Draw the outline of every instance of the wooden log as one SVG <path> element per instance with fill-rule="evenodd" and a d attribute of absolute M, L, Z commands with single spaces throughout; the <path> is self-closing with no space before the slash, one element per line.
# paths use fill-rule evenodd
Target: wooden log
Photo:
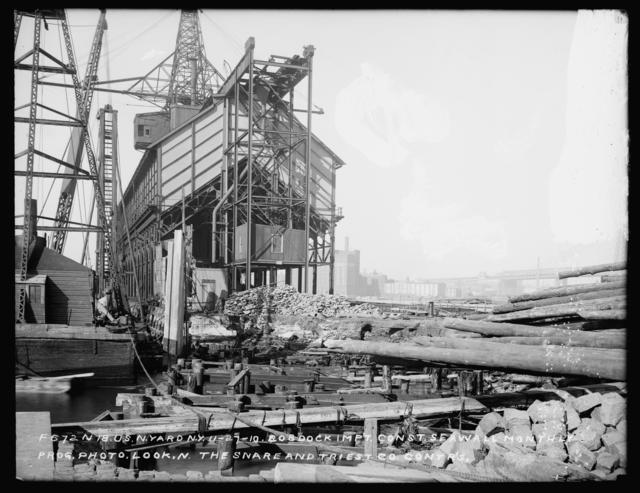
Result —
<path fill-rule="evenodd" d="M 391 370 L 389 366 L 384 364 L 383 368 L 382 383 L 382 388 L 388 392 L 392 392 L 392 387 Z"/>
<path fill-rule="evenodd" d="M 519 348 L 519 345 L 500 342 L 503 338 L 481 339 L 482 340 L 474 339 L 474 340 L 450 338 L 424 337 L 416 337 L 412 340 L 420 346 L 445 348 L 452 349 L 467 349 L 471 350 L 476 349 L 489 351 L 501 348 L 500 343 L 506 347 L 521 351 L 527 351 L 530 349 Z M 625 350 L 618 348 L 598 348 L 576 347 L 567 347 L 555 345 L 548 345 L 546 347 L 563 348 L 568 355 L 572 352 L 578 352 L 585 355 L 593 354 L 599 356 L 625 357 Z M 546 348 L 534 348 L 537 350 Z"/>
<path fill-rule="evenodd" d="M 596 274 L 601 272 L 620 271 L 626 269 L 626 261 L 613 263 L 594 265 L 571 270 L 563 271 L 558 273 L 558 279 L 563 279 L 572 277 L 576 277 L 584 275 L 592 274 Z"/>
<path fill-rule="evenodd" d="M 587 320 L 626 320 L 626 309 L 618 309 L 596 310 L 592 310 L 586 309 L 584 310 L 578 310 L 577 314 L 581 317 Z"/>
<path fill-rule="evenodd" d="M 619 282 L 603 283 L 592 283 L 546 289 L 512 297 L 509 298 L 509 302 L 514 303 L 555 297 L 566 296 L 582 293 L 599 291 L 622 288 L 626 288 L 626 282 L 618 281 Z"/>
<path fill-rule="evenodd" d="M 568 340 L 579 340 L 586 345 L 588 341 L 591 345 L 586 347 L 606 347 L 607 343 L 614 347 L 624 347 L 625 341 L 624 332 L 598 332 L 569 330 L 557 327 L 546 327 L 509 323 L 501 323 L 485 321 L 473 321 L 461 319 L 449 318 L 445 318 L 443 322 L 444 326 L 451 326 L 461 331 L 469 331 L 478 333 L 486 336 L 499 337 L 509 336 L 516 337 L 562 337 Z"/>
<path fill-rule="evenodd" d="M 557 318 L 574 316 L 578 316 L 578 311 L 620 310 L 626 307 L 626 296 L 616 296 L 613 297 L 554 305 L 537 307 L 520 311 L 491 315 L 486 318 L 486 321 L 510 321 L 527 320 L 557 317 Z"/>
<path fill-rule="evenodd" d="M 555 297 L 516 303 L 509 303 L 495 306 L 492 311 L 493 314 L 498 314 L 524 310 L 537 307 L 570 303 L 578 301 L 593 300 L 601 298 L 607 298 L 617 296 L 624 296 L 626 290 L 621 288 L 588 292 L 586 293 L 581 293 L 565 296 Z"/>
<path fill-rule="evenodd" d="M 524 337 L 508 337 L 492 338 L 489 340 L 497 342 L 530 345 L 547 345 L 570 346 L 617 349 L 622 349 L 626 347 L 624 329 L 619 329 L 623 334 L 600 338 L 601 334 L 596 334 L 576 332 L 568 337 L 562 336 Z"/>
<path fill-rule="evenodd" d="M 620 282 L 626 282 L 626 274 L 605 274 L 600 277 L 600 279 L 602 283 Z"/>
<path fill-rule="evenodd" d="M 582 375 L 597 378 L 622 380 L 626 378 L 625 351 L 613 349 L 602 349 L 553 346 L 537 347 L 528 346 L 524 348 L 514 344 L 504 344 L 474 340 L 450 339 L 459 343 L 478 345 L 474 348 L 456 349 L 437 347 L 421 347 L 409 344 L 396 344 L 356 341 L 340 341 L 332 340 L 324 341 L 324 346 L 337 352 L 360 354 L 373 354 L 425 361 L 441 362 L 456 365 L 485 368 L 528 371 L 552 374 Z"/>

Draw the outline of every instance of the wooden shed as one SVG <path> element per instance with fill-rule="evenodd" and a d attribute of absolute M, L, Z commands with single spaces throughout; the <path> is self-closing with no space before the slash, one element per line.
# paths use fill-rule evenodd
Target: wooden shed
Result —
<path fill-rule="evenodd" d="M 36 315 L 36 304 L 32 304 L 28 293 L 28 302 L 30 306 L 26 313 L 27 317 L 26 323 L 41 323 L 74 325 L 78 326 L 87 325 L 93 325 L 94 301 L 94 274 L 93 270 L 46 247 L 45 238 L 37 237 L 28 265 L 28 279 L 37 279 L 44 282 L 42 292 L 44 296 L 44 313 L 40 312 Z M 22 236 L 15 236 L 15 266 L 19 267 L 22 244 Z M 19 283 L 16 281 L 16 304 L 19 291 Z M 45 319 L 40 319 L 43 314 Z M 33 290 L 35 296 L 37 290 Z"/>

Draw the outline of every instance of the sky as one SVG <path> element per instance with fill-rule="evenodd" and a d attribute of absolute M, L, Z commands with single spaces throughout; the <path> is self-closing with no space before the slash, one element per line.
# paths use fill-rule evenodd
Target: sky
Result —
<path fill-rule="evenodd" d="M 301 54 L 304 45 L 314 44 L 313 98 L 325 114 L 313 116 L 313 132 L 348 164 L 338 171 L 336 197 L 344 215 L 336 230 L 337 248 L 342 248 L 346 236 L 352 249 L 361 250 L 361 270 L 382 272 L 395 279 L 465 276 L 536 267 L 569 267 L 622 260 L 626 257 L 628 136 L 627 125 L 627 18 L 614 11 L 317 11 L 264 11 L 204 10 L 200 17 L 207 57 L 224 75 L 239 61 L 248 36 L 256 38 L 255 57 Z M 178 10 L 107 10 L 108 28 L 98 77 L 103 80 L 144 75 L 173 50 L 179 21 Z M 108 102 L 119 112 L 121 173 L 126 184 L 143 154 L 133 149 L 133 115 L 158 109 L 128 96 L 95 93 L 91 115 Z M 94 10 L 68 10 L 68 17 L 81 74 L 84 68 L 99 12 Z M 43 216 L 54 216 L 59 185 L 38 179 L 34 189 Z M 61 156 L 70 130 L 61 127 L 48 129 L 35 137 L 51 155 Z M 74 110 L 72 93 L 41 85 L 40 98 Z M 74 208 L 74 219 L 87 218 L 91 194 L 87 184 L 82 184 Z M 16 74 L 15 105 L 28 101 L 29 73 Z M 44 32 L 44 48 L 60 54 L 58 28 Z M 80 259 L 82 235 L 70 234 L 65 254 Z M 25 21 L 16 54 L 29 48 L 30 25 Z M 16 126 L 16 153 L 25 147 L 27 125 Z M 16 214 L 22 213 L 23 186 L 16 178 Z M 307 97 L 305 83 L 298 85 L 296 98 Z M 34 168 L 50 170 L 51 165 L 38 158 Z M 24 159 L 16 161 L 16 169 L 24 169 Z"/>

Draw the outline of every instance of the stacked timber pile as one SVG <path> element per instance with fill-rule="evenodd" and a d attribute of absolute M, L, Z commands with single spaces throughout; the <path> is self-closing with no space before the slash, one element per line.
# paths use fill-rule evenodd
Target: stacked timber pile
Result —
<path fill-rule="evenodd" d="M 455 431 L 439 446 L 431 450 L 424 463 L 431 466 L 492 478 L 515 481 L 553 481 L 568 475 L 576 479 L 613 479 L 625 473 L 627 459 L 626 448 L 626 400 L 617 393 L 589 393 L 576 398 L 565 392 L 557 391 L 565 401 L 534 401 L 526 411 L 508 408 L 501 412 L 492 412 L 485 415 L 472 434 Z"/>
<path fill-rule="evenodd" d="M 599 283 L 589 283 L 565 286 L 539 291 L 509 298 L 509 303 L 496 306 L 486 320 L 496 322 L 515 322 L 531 324 L 552 324 L 578 322 L 573 328 L 586 328 L 599 325 L 595 323 L 588 324 L 589 321 L 614 321 L 624 320 L 626 316 L 626 273 L 624 262 L 587 267 L 571 271 L 560 272 L 558 276 L 561 280 L 589 274 L 601 274 Z M 623 274 L 612 274 L 612 270 Z"/>
<path fill-rule="evenodd" d="M 274 288 L 266 287 L 261 287 L 237 293 L 230 296 L 225 305 L 225 315 L 247 317 L 256 321 L 263 312 L 265 305 L 271 314 L 288 316 L 328 318 L 342 316 L 364 315 L 378 317 L 382 315 L 379 308 L 366 303 L 353 305 L 346 297 L 334 295 L 315 295 L 299 293 L 293 286 L 284 286 Z"/>
<path fill-rule="evenodd" d="M 615 279 L 595 284 L 582 284 L 541 291 L 512 299 L 509 306 L 496 307 L 493 314 L 483 320 L 454 318 L 432 319 L 425 322 L 427 337 L 421 335 L 410 339 L 411 343 L 387 344 L 372 342 L 326 340 L 322 343 L 331 350 L 346 353 L 364 354 L 469 367 L 485 368 L 511 372 L 556 375 L 572 375 L 591 378 L 625 380 L 626 338 L 624 323 L 626 300 L 623 280 Z M 610 264 L 585 268 L 560 274 L 560 278 L 583 274 L 624 269 L 624 264 Z"/>

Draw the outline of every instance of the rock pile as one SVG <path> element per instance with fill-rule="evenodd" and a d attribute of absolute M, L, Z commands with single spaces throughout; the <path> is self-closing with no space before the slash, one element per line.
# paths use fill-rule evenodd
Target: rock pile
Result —
<path fill-rule="evenodd" d="M 225 315 L 247 317 L 253 320 L 264 319 L 267 311 L 273 315 L 278 315 L 308 317 L 319 317 L 326 318 L 344 316 L 362 315 L 380 317 L 382 312 L 376 306 L 369 304 L 354 305 L 343 296 L 321 294 L 315 295 L 300 293 L 292 286 L 287 285 L 273 288 L 267 287 L 260 287 L 233 294 L 227 300 L 225 306 Z"/>
<path fill-rule="evenodd" d="M 590 393 L 576 398 L 563 391 L 557 390 L 564 401 L 535 401 L 527 410 L 505 409 L 502 413 L 492 412 L 484 416 L 472 435 L 462 435 L 456 431 L 440 446 L 432 450 L 432 454 L 426 461 L 429 465 L 478 475 L 512 480 L 545 481 L 563 479 L 613 479 L 626 473 L 627 458 L 626 449 L 626 400 L 617 393 Z"/>

